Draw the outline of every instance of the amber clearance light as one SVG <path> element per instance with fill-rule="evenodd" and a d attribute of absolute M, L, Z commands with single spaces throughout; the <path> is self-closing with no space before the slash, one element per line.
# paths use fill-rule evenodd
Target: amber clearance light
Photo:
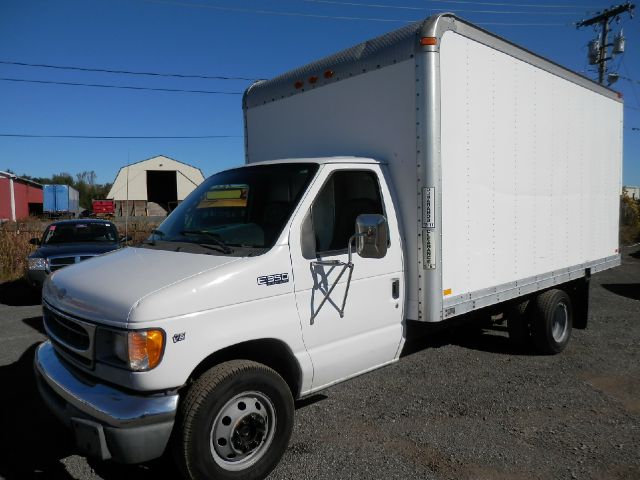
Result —
<path fill-rule="evenodd" d="M 435 37 L 421 37 L 420 40 L 420 45 L 425 46 L 432 46 L 437 45 L 437 38 Z"/>

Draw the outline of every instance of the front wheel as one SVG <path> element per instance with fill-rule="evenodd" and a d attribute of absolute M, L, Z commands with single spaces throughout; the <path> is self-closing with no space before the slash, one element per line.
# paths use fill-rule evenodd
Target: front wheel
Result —
<path fill-rule="evenodd" d="M 294 411 L 292 395 L 285 381 L 273 370 L 259 363 L 243 360 L 235 360 L 220 364 L 207 371 L 191 386 L 182 403 L 176 421 L 174 436 L 174 453 L 179 465 L 189 479 L 248 480 L 265 478 L 277 464 L 285 450 L 292 432 Z"/>

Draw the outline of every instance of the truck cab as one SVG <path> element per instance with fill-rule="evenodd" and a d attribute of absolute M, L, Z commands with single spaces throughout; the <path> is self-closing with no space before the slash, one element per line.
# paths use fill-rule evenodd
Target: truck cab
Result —
<path fill-rule="evenodd" d="M 266 440 L 277 430 L 291 430 L 291 421 L 285 413 L 293 400 L 333 384 L 397 360 L 403 343 L 404 280 L 402 242 L 385 165 L 371 159 L 348 157 L 262 162 L 216 174 L 205 181 L 140 246 L 112 253 L 108 259 L 96 258 L 88 268 L 81 264 L 55 273 L 46 282 L 43 293 L 44 324 L 50 339 L 38 348 L 36 360 L 40 389 L 60 416 L 74 431 L 80 450 L 95 456 L 134 463 L 157 457 L 166 449 L 171 435 L 186 435 L 186 420 L 178 413 L 183 397 L 212 365 L 251 361 L 269 370 L 267 378 L 281 388 L 262 391 L 256 386 L 231 396 L 253 401 L 253 411 L 222 405 L 223 418 L 212 420 L 207 433 L 214 438 L 210 457 L 218 469 L 263 468 L 271 458 Z M 252 436 L 252 443 L 238 440 L 243 434 Z M 215 389 L 214 399 L 227 398 Z M 227 417 L 235 427 L 224 425 Z"/>

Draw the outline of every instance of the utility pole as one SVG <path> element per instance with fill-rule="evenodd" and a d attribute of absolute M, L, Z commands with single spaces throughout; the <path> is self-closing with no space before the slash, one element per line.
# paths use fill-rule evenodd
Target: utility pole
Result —
<path fill-rule="evenodd" d="M 601 34 L 599 40 L 594 40 L 594 45 L 597 41 L 597 55 L 593 55 L 593 63 L 598 64 L 598 71 L 599 73 L 598 80 L 600 84 L 604 84 L 606 71 L 606 65 L 607 61 L 612 59 L 608 54 L 608 48 L 614 44 L 608 44 L 608 37 L 610 30 L 610 20 L 617 17 L 621 14 L 627 12 L 632 16 L 635 5 L 628 2 L 625 4 L 616 6 L 606 9 L 590 19 L 582 20 L 576 24 L 577 28 L 599 24 L 601 29 Z M 621 53 L 621 51 L 616 52 L 614 48 L 614 53 Z M 622 44 L 625 42 L 622 38 Z M 622 45 L 622 50 L 625 48 Z"/>

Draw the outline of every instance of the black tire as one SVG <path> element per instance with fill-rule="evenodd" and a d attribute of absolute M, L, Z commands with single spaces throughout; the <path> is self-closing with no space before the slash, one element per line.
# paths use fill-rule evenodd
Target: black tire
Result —
<path fill-rule="evenodd" d="M 233 360 L 216 366 L 204 373 L 189 389 L 180 406 L 176 420 L 173 437 L 173 453 L 186 478 L 193 479 L 248 480 L 265 478 L 278 463 L 288 444 L 292 432 L 294 409 L 293 399 L 287 383 L 273 370 L 256 362 L 244 360 Z"/>
<path fill-rule="evenodd" d="M 513 346 L 518 349 L 526 349 L 532 347 L 530 314 L 529 316 L 531 302 L 527 299 L 518 303 L 514 304 L 507 309 L 507 327 L 509 338 Z"/>
<path fill-rule="evenodd" d="M 537 296 L 534 303 L 532 313 L 532 336 L 535 347 L 538 353 L 550 355 L 560 353 L 566 346 L 570 339 L 573 321 L 573 310 L 571 301 L 569 295 L 563 291 L 558 289 L 554 289 L 545 292 Z"/>

